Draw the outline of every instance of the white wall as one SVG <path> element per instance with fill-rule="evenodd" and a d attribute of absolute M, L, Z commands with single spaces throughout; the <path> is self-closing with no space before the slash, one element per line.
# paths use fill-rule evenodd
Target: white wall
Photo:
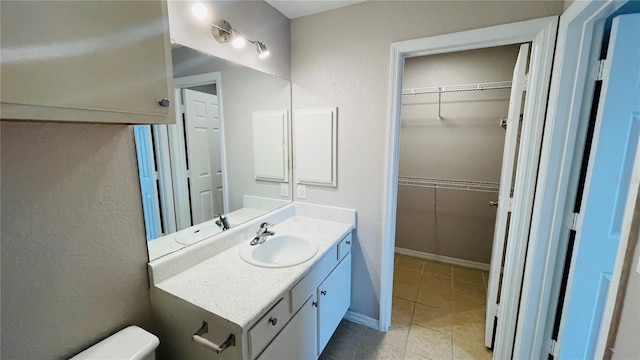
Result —
<path fill-rule="evenodd" d="M 1 211 L 2 267 L 2 341 L 1 358 L 6 359 L 65 359 L 127 325 L 136 324 L 153 332 L 153 325 L 146 267 L 148 261 L 132 127 L 121 125 L 102 125 L 13 122 L 1 121 L 1 139 L 2 207 Z"/>
<path fill-rule="evenodd" d="M 219 71 L 221 75 L 221 86 L 225 144 L 227 168 L 229 199 L 229 210 L 233 211 L 243 207 L 243 195 L 251 195 L 279 199 L 290 200 L 292 197 L 280 197 L 280 182 L 256 181 L 254 176 L 252 118 L 252 111 L 284 110 L 290 111 L 291 103 L 291 86 L 289 81 L 277 78 L 259 71 L 242 66 L 204 54 L 189 48 L 184 47 L 172 51 L 174 67 L 174 77 L 179 77 Z"/>
<path fill-rule="evenodd" d="M 338 106 L 338 188 L 307 187 L 306 202 L 355 208 L 358 212 L 358 228 L 353 250 L 352 311 L 377 320 L 379 312 L 379 303 L 386 134 L 390 45 L 393 42 L 490 26 L 558 14 L 562 11 L 563 5 L 560 1 L 369 1 L 357 5 L 293 20 L 291 31 L 293 98 L 293 108 Z"/>
<path fill-rule="evenodd" d="M 227 20 L 233 27 L 244 34 L 246 38 L 263 42 L 271 52 L 271 56 L 265 59 L 259 59 L 255 47 L 249 44 L 243 49 L 239 50 L 234 48 L 229 44 L 220 44 L 213 37 L 211 33 L 211 26 L 194 18 L 190 8 L 195 1 L 168 0 L 170 34 L 172 41 L 258 70 L 290 80 L 290 20 L 262 0 L 242 1 L 224 1 L 200 0 L 209 8 L 209 21 Z"/>

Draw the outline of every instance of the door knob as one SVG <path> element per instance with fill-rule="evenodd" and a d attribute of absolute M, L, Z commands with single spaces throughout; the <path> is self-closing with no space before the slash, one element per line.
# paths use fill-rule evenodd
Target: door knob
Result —
<path fill-rule="evenodd" d="M 494 201 L 489 201 L 489 206 L 493 206 L 497 207 L 498 205 L 498 200 Z"/>

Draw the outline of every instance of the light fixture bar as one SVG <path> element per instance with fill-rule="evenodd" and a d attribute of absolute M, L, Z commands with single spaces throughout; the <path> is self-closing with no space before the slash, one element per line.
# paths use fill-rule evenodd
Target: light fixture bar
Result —
<path fill-rule="evenodd" d="M 249 42 L 256 46 L 256 50 L 260 59 L 264 59 L 270 55 L 270 52 L 262 42 L 245 38 L 238 30 L 233 28 L 229 22 L 223 19 L 215 22 L 211 22 L 207 19 L 208 15 L 207 7 L 201 3 L 195 3 L 192 7 L 192 14 L 198 19 L 205 22 L 211 26 L 211 32 L 216 41 L 222 44 L 231 42 L 234 47 L 238 49 L 244 47 L 245 43 Z"/>

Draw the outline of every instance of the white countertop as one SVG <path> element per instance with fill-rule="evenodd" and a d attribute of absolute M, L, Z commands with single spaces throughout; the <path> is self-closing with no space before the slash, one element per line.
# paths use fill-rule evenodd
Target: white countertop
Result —
<path fill-rule="evenodd" d="M 318 253 L 311 259 L 301 264 L 283 268 L 262 268 L 247 263 L 239 257 L 239 248 L 245 242 L 232 247 L 188 269 L 157 283 L 155 287 L 182 299 L 220 317 L 232 322 L 244 329 L 248 329 L 252 325 L 295 284 L 306 275 L 318 260 L 341 239 L 355 227 L 351 224 L 323 220 L 297 215 L 289 218 L 271 228 L 277 235 L 290 234 L 316 241 L 319 247 Z M 246 243 L 252 239 L 247 238 Z"/>

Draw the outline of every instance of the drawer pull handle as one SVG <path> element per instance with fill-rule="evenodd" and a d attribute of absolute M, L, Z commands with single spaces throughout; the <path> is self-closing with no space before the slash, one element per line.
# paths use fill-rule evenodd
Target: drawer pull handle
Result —
<path fill-rule="evenodd" d="M 314 307 L 318 307 L 318 302 L 317 301 L 313 301 L 312 304 Z"/>
<path fill-rule="evenodd" d="M 327 292 L 326 290 L 322 290 L 321 293 L 322 295 L 326 296 Z"/>
<path fill-rule="evenodd" d="M 275 326 L 277 322 L 277 318 L 273 317 L 275 318 L 271 318 L 269 319 L 269 323 L 270 323 L 274 326 Z"/>
<path fill-rule="evenodd" d="M 236 345 L 235 340 L 235 334 L 230 334 L 224 342 L 220 345 L 215 344 L 209 340 L 202 337 L 202 335 L 208 333 L 208 323 L 204 320 L 201 329 L 197 330 L 191 338 L 192 341 L 206 348 L 219 354 L 229 347 Z"/>
<path fill-rule="evenodd" d="M 351 243 L 351 241 L 349 240 L 345 242 L 347 243 L 346 244 L 350 245 Z"/>

